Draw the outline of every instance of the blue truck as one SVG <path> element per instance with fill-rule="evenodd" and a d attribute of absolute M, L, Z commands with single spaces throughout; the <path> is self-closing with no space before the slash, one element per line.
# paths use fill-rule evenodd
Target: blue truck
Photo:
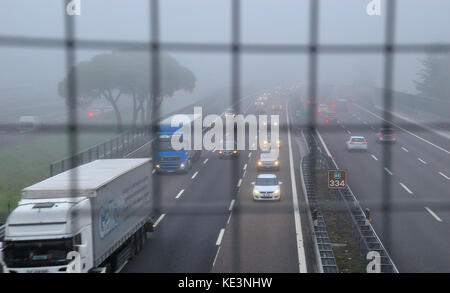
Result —
<path fill-rule="evenodd" d="M 191 168 L 193 163 L 201 157 L 201 150 L 194 150 L 191 141 L 193 137 L 194 125 L 194 115 L 182 115 L 185 117 L 189 117 L 189 122 L 191 125 L 191 133 L 184 133 L 187 132 L 186 128 L 183 128 L 184 124 L 182 123 L 172 127 L 172 121 L 178 117 L 175 117 L 182 114 L 178 114 L 167 118 L 159 123 L 157 131 L 157 136 L 153 142 L 152 146 L 153 150 L 153 161 L 154 167 L 158 173 L 175 172 L 183 172 L 187 173 Z M 172 144 L 172 138 L 174 135 L 183 140 L 187 140 L 191 146 L 190 150 L 185 149 L 175 150 Z M 196 119 L 202 119 L 200 117 Z"/>

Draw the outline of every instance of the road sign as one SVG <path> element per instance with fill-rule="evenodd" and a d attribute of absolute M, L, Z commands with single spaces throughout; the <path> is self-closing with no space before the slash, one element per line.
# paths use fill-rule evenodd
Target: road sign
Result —
<path fill-rule="evenodd" d="M 340 170 L 329 170 L 328 173 L 328 188 L 346 188 L 347 186 L 346 171 Z"/>

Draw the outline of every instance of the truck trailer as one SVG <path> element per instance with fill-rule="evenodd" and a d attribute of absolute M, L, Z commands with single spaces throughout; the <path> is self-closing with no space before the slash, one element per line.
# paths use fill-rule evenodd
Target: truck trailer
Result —
<path fill-rule="evenodd" d="M 153 228 L 151 185 L 151 175 L 152 167 L 149 159 L 105 159 L 94 161 L 59 174 L 23 189 L 21 200 L 9 216 L 6 223 L 2 254 L 2 264 L 4 272 L 16 273 L 99 272 L 117 272 L 142 248 L 147 237 L 147 232 L 151 232 Z"/>

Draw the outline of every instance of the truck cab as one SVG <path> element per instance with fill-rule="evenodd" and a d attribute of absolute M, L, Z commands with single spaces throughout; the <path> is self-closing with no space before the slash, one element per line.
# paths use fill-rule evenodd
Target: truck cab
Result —
<path fill-rule="evenodd" d="M 173 119 L 177 119 L 176 114 L 162 121 L 158 126 L 157 136 L 152 144 L 153 154 L 153 161 L 154 167 L 158 173 L 183 172 L 188 172 L 191 168 L 194 161 L 198 160 L 201 154 L 201 150 L 192 150 L 191 140 L 194 121 L 194 115 L 183 115 L 184 117 L 188 117 L 189 119 L 190 128 L 191 132 L 189 132 L 189 127 L 184 127 L 185 125 L 181 123 L 174 126 L 172 124 Z M 175 149 L 172 143 L 173 137 L 178 141 L 187 141 L 188 144 L 191 145 L 191 149 Z"/>
<path fill-rule="evenodd" d="M 83 217 L 83 211 L 90 210 L 90 201 L 85 197 L 78 197 L 74 198 L 64 198 L 40 200 L 36 199 L 25 199 L 20 201 L 17 208 L 9 215 L 6 225 L 5 236 L 3 247 L 4 272 L 15 273 L 51 273 L 66 272 L 68 265 L 77 259 L 80 272 L 87 272 L 87 269 L 92 267 L 92 256 L 88 255 L 89 250 L 84 248 L 92 245 L 92 228 L 90 217 Z"/>

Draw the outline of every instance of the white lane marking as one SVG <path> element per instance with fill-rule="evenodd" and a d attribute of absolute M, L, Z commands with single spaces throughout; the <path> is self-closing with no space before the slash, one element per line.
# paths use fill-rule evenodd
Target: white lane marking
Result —
<path fill-rule="evenodd" d="M 418 157 L 417 159 L 418 159 L 421 163 L 426 164 L 428 163 L 422 159 Z"/>
<path fill-rule="evenodd" d="M 403 151 L 404 149 L 405 152 L 409 152 L 408 149 L 407 149 L 403 147 L 401 147 Z"/>
<path fill-rule="evenodd" d="M 247 166 L 247 163 L 246 163 L 243 168 L 243 170 L 246 170 Z"/>
<path fill-rule="evenodd" d="M 391 175 L 393 175 L 393 174 L 388 168 L 384 167 L 384 170 Z"/>
<path fill-rule="evenodd" d="M 409 194 L 413 194 L 413 192 L 404 184 L 400 182 L 401 183 L 399 183 L 402 188 L 406 190 Z"/>
<path fill-rule="evenodd" d="M 352 134 L 351 131 L 347 130 L 346 130 L 348 134 Z"/>
<path fill-rule="evenodd" d="M 192 179 L 193 179 L 197 176 L 198 172 L 199 171 L 195 172 L 191 178 Z"/>
<path fill-rule="evenodd" d="M 165 216 L 167 214 L 161 214 L 159 218 L 157 220 L 153 225 L 154 228 L 157 227 L 157 226 L 162 220 Z"/>
<path fill-rule="evenodd" d="M 250 151 L 248 157 L 250 158 L 252 154 Z"/>
<path fill-rule="evenodd" d="M 234 198 L 231 202 L 229 207 L 229 211 L 232 211 L 235 201 Z"/>
<path fill-rule="evenodd" d="M 177 199 L 183 194 L 184 190 L 183 188 L 182 190 L 179 190 L 181 191 L 177 194 L 176 199 Z"/>
<path fill-rule="evenodd" d="M 230 213 L 230 214 L 227 221 L 227 225 L 228 225 L 231 219 L 232 213 Z"/>
<path fill-rule="evenodd" d="M 226 229 L 222 228 L 219 233 L 216 243 L 217 246 L 220 246 L 225 230 Z"/>
<path fill-rule="evenodd" d="M 410 131 L 407 130 L 392 122 L 388 121 L 366 109 L 356 104 L 353 104 L 356 106 L 360 108 L 378 118 L 393 125 L 398 128 L 411 135 L 423 141 L 444 152 L 448 154 L 450 154 L 450 151 L 447 150 L 415 134 Z"/>
<path fill-rule="evenodd" d="M 438 222 L 442 222 L 442 218 L 441 220 L 429 207 L 425 207 L 425 208 Z"/>
<path fill-rule="evenodd" d="M 215 263 L 219 254 L 220 249 L 220 245 L 215 256 L 213 263 L 213 268 L 215 265 Z"/>
<path fill-rule="evenodd" d="M 444 173 L 440 172 L 437 173 L 439 174 L 448 180 L 450 180 L 450 177 L 446 176 Z"/>
<path fill-rule="evenodd" d="M 208 162 L 209 158 L 206 158 L 203 163 L 204 164 L 206 164 Z"/>
<path fill-rule="evenodd" d="M 296 179 L 294 171 L 292 150 L 291 141 L 290 127 L 289 115 L 287 114 L 288 137 L 289 155 L 290 169 L 292 190 L 292 194 L 294 213 L 294 219 L 296 232 L 297 248 L 298 253 L 299 273 L 307 273 L 306 260 L 303 239 L 301 223 L 297 193 L 296 186 Z M 288 106 L 287 104 L 286 108 L 286 112 L 289 113 Z"/>
<path fill-rule="evenodd" d="M 378 161 L 378 159 L 375 155 L 371 154 L 371 156 L 374 160 Z"/>
<path fill-rule="evenodd" d="M 246 174 L 246 170 L 245 170 L 242 176 L 242 178 L 244 178 Z"/>
<path fill-rule="evenodd" d="M 152 172 L 153 175 L 156 171 L 156 169 L 153 169 Z"/>
<path fill-rule="evenodd" d="M 242 182 L 242 179 L 239 179 L 237 186 L 239 188 Z"/>
<path fill-rule="evenodd" d="M 376 131 L 375 130 L 375 127 L 371 126 L 370 126 L 372 130 Z"/>

